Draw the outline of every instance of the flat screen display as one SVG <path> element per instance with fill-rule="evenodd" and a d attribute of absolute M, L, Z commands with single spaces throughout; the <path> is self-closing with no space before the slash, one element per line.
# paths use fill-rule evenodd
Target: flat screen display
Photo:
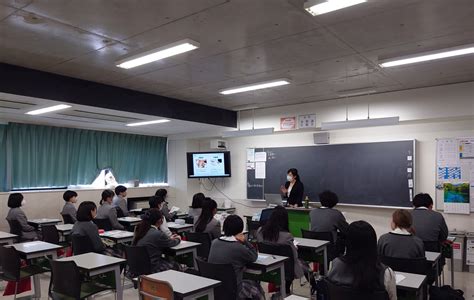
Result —
<path fill-rule="evenodd" d="M 230 156 L 230 151 L 225 151 L 223 152 L 193 152 L 187 153 L 187 160 L 188 178 L 199 178 L 222 177 L 231 177 Z"/>

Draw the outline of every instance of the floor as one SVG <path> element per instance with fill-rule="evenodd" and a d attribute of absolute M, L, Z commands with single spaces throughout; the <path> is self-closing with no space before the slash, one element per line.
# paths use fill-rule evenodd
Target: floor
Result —
<path fill-rule="evenodd" d="M 474 273 L 461 273 L 455 272 L 455 288 L 461 289 L 464 291 L 466 300 L 474 300 Z M 307 284 L 300 286 L 299 280 L 295 280 L 294 285 L 294 294 L 305 297 L 309 298 L 309 285 Z M 41 299 L 48 299 L 47 294 L 49 283 L 49 275 L 41 275 L 41 287 L 42 295 Z M 138 299 L 137 290 L 132 288 L 128 288 L 124 290 L 124 300 L 133 299 Z M 107 293 L 101 295 L 97 295 L 94 299 L 101 300 L 111 300 L 115 299 L 114 294 L 110 292 L 105 292 Z M 449 284 L 447 283 L 450 282 L 450 276 L 449 272 L 445 272 L 445 284 Z M 31 295 L 31 292 L 25 293 L 18 296 L 26 299 L 31 298 L 27 295 Z M 15 298 L 12 296 L 0 296 L 0 299 L 5 300 L 9 300 Z M 0 281 L 0 288 L 2 295 L 5 283 Z M 269 295 L 266 299 L 270 299 Z M 264 288 L 266 289 L 266 285 Z"/>

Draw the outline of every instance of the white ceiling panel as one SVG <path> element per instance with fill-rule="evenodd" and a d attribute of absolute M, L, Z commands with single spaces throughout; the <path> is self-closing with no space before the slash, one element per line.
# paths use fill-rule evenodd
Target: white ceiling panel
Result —
<path fill-rule="evenodd" d="M 33 2 L 33 0 L 0 0 L 0 4 L 1 4 L 7 5 L 13 8 L 21 8 L 25 7 Z"/>
<path fill-rule="evenodd" d="M 2 20 L 16 11 L 16 9 L 12 8 L 13 7 L 5 6 L 0 4 L 0 21 Z"/>

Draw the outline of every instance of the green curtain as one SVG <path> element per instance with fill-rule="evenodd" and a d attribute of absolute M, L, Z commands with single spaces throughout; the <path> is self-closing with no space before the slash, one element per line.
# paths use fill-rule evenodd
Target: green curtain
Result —
<path fill-rule="evenodd" d="M 7 175 L 7 126 L 5 125 L 0 125 L 0 191 L 6 191 L 7 189 L 7 181 L 6 183 Z"/>
<path fill-rule="evenodd" d="M 56 127 L 21 124 L 8 124 L 8 136 L 11 140 L 12 154 L 12 185 L 13 189 L 40 187 L 59 187 L 73 185 L 91 184 L 102 169 L 110 168 L 120 184 L 132 180 L 137 179 L 144 183 L 167 182 L 167 139 L 163 137 L 158 137 Z"/>

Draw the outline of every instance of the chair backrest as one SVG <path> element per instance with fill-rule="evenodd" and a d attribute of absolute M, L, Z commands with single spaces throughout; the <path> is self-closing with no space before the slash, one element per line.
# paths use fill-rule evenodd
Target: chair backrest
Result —
<path fill-rule="evenodd" d="M 160 299 L 173 300 L 174 298 L 174 293 L 172 287 L 168 282 L 149 278 L 145 276 L 139 276 L 139 300 L 156 300 Z"/>
<path fill-rule="evenodd" d="M 16 220 L 7 220 L 10 228 L 10 233 L 13 234 L 17 235 L 21 237 L 22 235 L 22 228 L 20 223 Z"/>
<path fill-rule="evenodd" d="M 437 241 L 423 241 L 424 245 L 425 251 L 436 252 L 440 253 L 441 251 L 441 243 Z"/>
<path fill-rule="evenodd" d="M 191 216 L 187 216 L 185 219 L 185 223 L 188 224 L 194 224 L 194 217 Z"/>
<path fill-rule="evenodd" d="M 280 244 L 265 242 L 259 242 L 257 244 L 259 252 L 287 257 L 290 258 L 285 261 L 285 278 L 287 281 L 291 280 L 291 281 L 295 279 L 294 266 L 294 258 L 293 251 L 290 245 L 284 244 Z"/>
<path fill-rule="evenodd" d="M 362 292 L 349 287 L 337 285 L 333 283 L 326 279 L 325 280 L 325 284 L 326 282 L 327 289 L 329 296 L 329 300 L 345 300 L 349 299 L 354 300 L 389 300 L 388 293 L 384 290 L 369 292 Z"/>
<path fill-rule="evenodd" d="M 301 229 L 303 239 L 304 238 L 319 240 L 323 240 L 331 242 L 331 244 L 334 244 L 335 243 L 334 238 L 334 233 L 332 232 L 318 232 Z"/>
<path fill-rule="evenodd" d="M 5 277 L 11 278 L 15 281 L 18 281 L 20 277 L 20 272 L 21 262 L 19 253 L 12 247 L 0 247 L 0 266 L 2 266 L 2 271 Z"/>
<path fill-rule="evenodd" d="M 411 273 L 423 275 L 427 275 L 431 267 L 427 262 L 426 258 L 417 258 L 413 259 L 399 258 L 382 256 L 380 259 L 382 263 L 391 268 L 395 271 Z"/>
<path fill-rule="evenodd" d="M 90 239 L 88 236 L 73 234 L 71 237 L 73 253 L 75 255 L 86 254 L 84 253 L 94 252 L 94 250 Z"/>
<path fill-rule="evenodd" d="M 197 249 L 197 255 L 200 257 L 207 259 L 209 255 L 211 244 L 212 241 L 210 236 L 209 233 L 197 232 L 187 232 L 186 235 L 187 240 L 193 242 L 199 243 L 201 244 Z"/>
<path fill-rule="evenodd" d="M 122 209 L 118 206 L 115 207 L 115 208 L 117 212 L 117 217 L 120 218 L 125 217 L 125 215 Z"/>
<path fill-rule="evenodd" d="M 251 241 L 256 239 L 256 235 L 258 230 L 261 226 L 261 223 L 258 221 L 254 221 L 249 218 L 246 219 L 248 234 L 248 239 L 251 240 Z"/>
<path fill-rule="evenodd" d="M 261 226 L 265 225 L 268 220 L 269 220 L 271 215 L 273 211 L 273 208 L 266 208 L 268 209 L 263 209 L 260 215 L 260 219 L 259 221 Z"/>
<path fill-rule="evenodd" d="M 43 241 L 46 242 L 54 244 L 58 244 L 60 239 L 58 231 L 55 225 L 46 225 L 41 227 Z"/>
<path fill-rule="evenodd" d="M 221 281 L 221 285 L 215 288 L 215 299 L 237 299 L 238 292 L 237 289 L 237 280 L 235 272 L 231 264 L 216 264 L 210 263 L 198 258 L 196 258 L 200 275 L 207 278 Z"/>
<path fill-rule="evenodd" d="M 146 246 L 126 246 L 125 248 L 126 260 L 127 258 L 128 271 L 133 275 L 131 276 L 147 275 L 152 273 L 150 262 L 150 258 Z"/>
<path fill-rule="evenodd" d="M 113 229 L 112 225 L 109 219 L 102 219 L 96 218 L 92 221 L 97 225 L 98 229 L 102 229 L 106 231 L 114 230 Z"/>
<path fill-rule="evenodd" d="M 74 220 L 72 219 L 71 215 L 67 214 L 61 214 L 62 218 L 63 218 L 64 224 L 74 224 Z"/>
<path fill-rule="evenodd" d="M 82 276 L 80 273 L 79 269 L 74 261 L 65 261 L 49 260 L 51 267 L 51 276 L 50 293 L 59 294 L 58 296 L 63 296 L 70 297 L 74 299 L 81 299 L 81 290 Z"/>

